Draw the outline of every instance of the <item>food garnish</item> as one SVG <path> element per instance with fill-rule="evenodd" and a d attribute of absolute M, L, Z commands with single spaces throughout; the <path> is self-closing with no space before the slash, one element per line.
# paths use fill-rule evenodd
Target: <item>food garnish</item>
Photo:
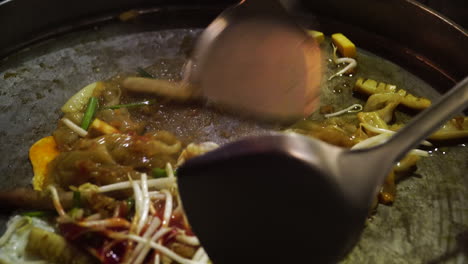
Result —
<path fill-rule="evenodd" d="M 151 105 L 152 103 L 153 105 L 154 101 L 147 100 L 145 101 L 132 103 L 124 104 L 115 105 L 103 107 L 103 109 L 112 109 L 129 108 L 138 107 Z"/>
<path fill-rule="evenodd" d="M 141 77 L 154 79 L 154 76 L 144 69 L 140 67 L 139 68 L 138 66 L 137 71 L 140 76 Z"/>
<path fill-rule="evenodd" d="M 146 124 L 145 113 L 155 101 L 140 97 L 126 99 L 127 93 L 122 88 L 132 92 L 151 93 L 181 101 L 199 97 L 198 91 L 187 83 L 156 79 L 145 70 L 137 68 L 141 77 L 128 77 L 119 81 L 118 85 L 105 81 L 90 84 L 71 97 L 62 108 L 64 115 L 53 135 L 39 140 L 30 148 L 30 157 L 34 172 L 33 185 L 35 190 L 16 190 L 1 195 L 17 200 L 17 204 L 31 204 L 31 210 L 12 218 L 4 235 L 0 239 L 0 263 L 4 260 L 15 263 L 25 261 L 24 256 L 9 256 L 1 247 L 15 241 L 18 237 L 23 237 L 23 246 L 18 249 L 44 261 L 60 263 L 163 263 L 204 264 L 211 263 L 207 254 L 192 230 L 183 210 L 178 191 L 175 169 L 191 158 L 201 155 L 218 147 L 214 142 L 182 142 L 170 132 Z M 369 79 L 359 78 L 352 90 L 369 96 L 365 104 L 355 104 L 335 112 L 338 106 L 326 105 L 326 114 L 315 120 L 306 119 L 298 122 L 284 132 L 299 133 L 326 141 L 331 144 L 351 149 L 367 148 L 383 143 L 405 125 L 394 117 L 399 104 L 419 111 L 431 105 L 431 100 L 413 95 L 393 85 Z M 395 165 L 382 186 L 377 198 L 380 203 L 390 205 L 397 199 L 396 182 L 422 158 L 428 156 L 427 147 L 432 147 L 432 143 L 426 140 L 421 143 L 421 149 L 414 149 Z M 356 46 L 342 34 L 334 34 L 331 39 L 334 44 L 332 58 L 334 64 L 349 64 L 328 79 L 338 78 L 356 68 Z M 428 139 L 443 140 L 468 136 L 468 118 L 456 116 Z M 308 32 L 319 42 L 323 41 L 323 32 Z M 43 219 L 53 219 L 53 225 L 48 225 Z M 336 51 L 345 57 L 337 58 Z"/>
<path fill-rule="evenodd" d="M 334 44 L 333 46 L 333 55 L 332 59 L 335 64 L 347 63 L 347 66 L 342 69 L 329 77 L 328 80 L 330 80 L 336 77 L 349 72 L 354 69 L 357 65 L 357 63 L 355 59 L 348 57 L 346 57 L 338 58 L 336 55 L 337 48 Z"/>
<path fill-rule="evenodd" d="M 85 130 L 88 130 L 88 128 L 92 121 L 94 117 L 98 107 L 98 99 L 95 97 L 91 97 L 89 100 L 88 104 L 83 117 L 81 124 L 81 128 Z"/>
<path fill-rule="evenodd" d="M 346 108 L 336 112 L 328 114 L 325 114 L 324 117 L 328 118 L 341 115 L 347 113 L 354 113 L 362 111 L 363 107 L 361 104 L 354 104 Z"/>

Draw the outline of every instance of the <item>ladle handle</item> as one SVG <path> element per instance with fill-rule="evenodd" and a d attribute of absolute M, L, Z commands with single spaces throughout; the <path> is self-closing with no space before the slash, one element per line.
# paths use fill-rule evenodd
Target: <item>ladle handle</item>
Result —
<path fill-rule="evenodd" d="M 462 81 L 457 84 L 430 107 L 419 114 L 397 133 L 389 139 L 387 143 L 380 146 L 376 150 L 383 155 L 394 158 L 395 162 L 403 158 L 406 153 L 413 148 L 419 145 L 419 143 L 438 129 L 452 116 L 462 111 L 468 107 L 468 77 L 465 77 Z"/>

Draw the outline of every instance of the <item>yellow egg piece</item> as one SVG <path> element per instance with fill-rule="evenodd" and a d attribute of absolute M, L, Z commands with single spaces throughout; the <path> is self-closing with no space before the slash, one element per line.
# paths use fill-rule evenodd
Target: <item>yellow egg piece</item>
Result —
<path fill-rule="evenodd" d="M 95 118 L 93 122 L 92 122 L 90 126 L 90 130 L 94 130 L 101 133 L 106 135 L 108 134 L 112 134 L 119 133 L 119 130 L 105 122 L 97 118 Z"/>
<path fill-rule="evenodd" d="M 341 33 L 336 33 L 331 36 L 333 44 L 336 46 L 339 52 L 342 56 L 352 58 L 356 58 L 356 46 L 345 36 Z"/>
<path fill-rule="evenodd" d="M 323 33 L 319 31 L 311 30 L 307 30 L 308 35 L 315 39 L 317 42 L 317 43 L 321 44 L 324 40 L 325 38 Z"/>
<path fill-rule="evenodd" d="M 57 149 L 57 145 L 53 136 L 49 136 L 41 139 L 32 145 L 29 151 L 29 157 L 33 167 L 34 176 L 32 182 L 34 190 L 41 191 L 45 187 L 44 184 L 46 181 L 48 166 L 48 164 L 56 158 L 59 154 L 59 150 Z"/>

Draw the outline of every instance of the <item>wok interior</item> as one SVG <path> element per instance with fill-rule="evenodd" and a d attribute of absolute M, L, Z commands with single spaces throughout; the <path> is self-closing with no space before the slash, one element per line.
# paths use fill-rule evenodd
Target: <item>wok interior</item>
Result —
<path fill-rule="evenodd" d="M 56 39 L 33 46 L 27 50 L 9 57 L 0 67 L 1 106 L 3 110 L 0 115 L 2 152 L 1 170 L 2 188 L 29 185 L 32 173 L 27 154 L 32 143 L 42 137 L 49 135 L 54 129 L 60 114 L 59 109 L 64 102 L 79 89 L 89 83 L 99 80 L 107 79 L 120 72 L 134 72 L 136 67 L 153 66 L 158 78 L 176 80 L 180 78 L 180 70 L 197 35 L 201 32 L 199 19 L 195 17 L 192 28 L 171 26 L 171 21 L 156 25 L 147 25 L 112 23 L 67 34 Z M 439 147 L 430 158 L 421 160 L 414 177 L 409 177 L 398 184 L 398 199 L 392 207 L 380 206 L 376 214 L 371 218 L 359 244 L 345 262 L 354 263 L 373 263 L 385 260 L 394 263 L 415 263 L 433 260 L 457 248 L 456 236 L 467 231 L 468 212 L 463 207 L 468 201 L 468 178 L 463 175 L 468 169 L 468 149 L 462 145 L 454 147 Z M 222 144 L 246 135 L 265 134 L 280 127 L 274 125 L 253 122 L 198 105 L 178 105 L 166 104 L 156 114 L 153 121 L 155 126 L 171 131 L 185 142 L 199 142 L 209 140 Z M 359 62 L 359 75 L 386 81 L 432 99 L 436 98 L 438 94 L 430 85 L 395 64 L 360 49 Z M 343 80 L 332 80 L 322 87 L 322 104 L 333 104 L 336 108 L 345 107 L 360 100 L 352 95 L 351 89 L 355 79 L 351 78 Z M 340 25 L 334 25 L 336 33 L 341 30 Z M 400 113 L 402 119 L 407 118 L 406 114 Z M 417 60 L 409 55 L 409 60 Z M 9 216 L 3 215 L 4 221 Z"/>

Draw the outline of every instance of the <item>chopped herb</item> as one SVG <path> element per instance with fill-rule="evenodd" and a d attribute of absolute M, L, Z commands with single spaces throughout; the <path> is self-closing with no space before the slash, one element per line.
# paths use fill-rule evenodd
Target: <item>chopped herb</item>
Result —
<path fill-rule="evenodd" d="M 142 77 L 146 78 L 150 78 L 154 79 L 155 77 L 151 74 L 142 68 L 140 66 L 139 68 L 138 66 L 137 71 L 141 78 Z"/>
<path fill-rule="evenodd" d="M 129 212 L 130 211 L 133 210 L 135 206 L 135 200 L 132 198 L 130 198 L 126 200 L 126 204 Z"/>
<path fill-rule="evenodd" d="M 76 207 L 72 208 L 68 213 L 68 214 L 72 219 L 77 220 L 82 218 L 84 213 L 84 210 Z"/>
<path fill-rule="evenodd" d="M 135 103 L 124 104 L 109 106 L 103 107 L 103 109 L 111 109 L 128 108 L 139 107 L 153 104 L 155 102 L 153 101 L 148 100 L 148 101 L 137 102 Z"/>
<path fill-rule="evenodd" d="M 86 131 L 89 127 L 92 121 L 97 110 L 98 104 L 98 99 L 95 97 L 91 97 L 89 100 L 84 116 L 82 120 L 81 127 L 82 128 Z"/>
<path fill-rule="evenodd" d="M 46 217 L 54 215 L 55 214 L 51 211 L 27 211 L 29 212 L 25 212 L 21 213 L 22 216 L 35 217 Z"/>
<path fill-rule="evenodd" d="M 74 191 L 73 194 L 73 207 L 75 208 L 79 208 L 83 207 L 81 205 L 81 193 L 78 191 Z"/>
<path fill-rule="evenodd" d="M 165 169 L 157 168 L 153 168 L 152 170 L 152 174 L 154 178 L 162 178 L 167 177 L 167 173 Z"/>

